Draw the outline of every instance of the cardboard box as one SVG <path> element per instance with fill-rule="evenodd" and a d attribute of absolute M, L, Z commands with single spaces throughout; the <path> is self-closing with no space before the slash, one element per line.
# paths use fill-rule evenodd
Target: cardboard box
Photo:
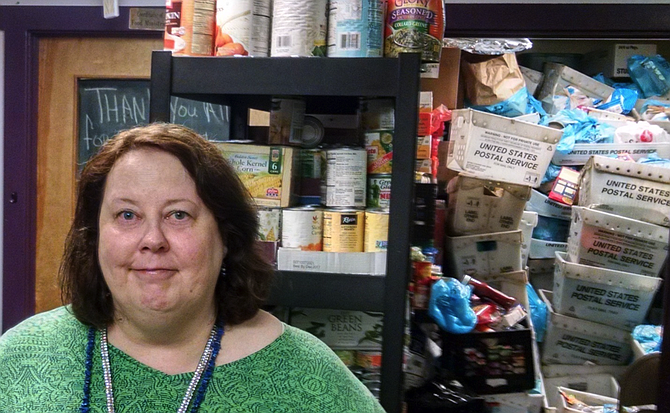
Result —
<path fill-rule="evenodd" d="M 562 64 L 547 62 L 544 66 L 544 80 L 541 88 L 537 93 L 537 99 L 541 101 L 543 108 L 550 114 L 555 114 L 565 108 L 565 104 L 568 98 L 563 91 L 567 86 L 573 86 L 588 97 L 594 99 L 605 100 L 614 92 L 613 88 L 571 68 Z"/>
<path fill-rule="evenodd" d="M 538 294 L 547 306 L 549 314 L 547 321 L 547 328 L 544 339 L 543 346 L 542 362 L 546 364 L 583 364 L 588 362 L 605 365 L 626 365 L 631 355 L 631 349 L 629 337 L 630 332 L 595 322 L 567 316 L 554 312 L 552 302 L 552 291 L 539 290 Z"/>
<path fill-rule="evenodd" d="M 637 325 L 642 323 L 652 302 L 653 298 L 661 283 L 661 278 L 647 276 L 604 268 L 598 268 L 567 261 L 567 253 L 556 253 L 553 295 L 553 303 L 554 309 L 557 313 L 589 320 L 623 329 L 631 330 Z"/>
<path fill-rule="evenodd" d="M 523 211 L 521 219 L 519 226 L 519 229 L 522 230 L 522 246 L 521 250 L 522 256 L 522 266 L 526 267 L 529 256 L 530 250 L 530 245 L 532 236 L 532 232 L 538 222 L 538 215 L 536 212 L 528 211 Z"/>
<path fill-rule="evenodd" d="M 567 251 L 568 247 L 568 242 L 550 241 L 533 238 L 531 238 L 529 254 L 529 259 L 541 259 L 554 258 L 556 252 L 563 252 Z"/>
<path fill-rule="evenodd" d="M 608 212 L 659 225 L 670 226 L 670 175 L 667 168 L 630 162 L 599 156 L 592 156 L 580 172 L 579 205 Z"/>
<path fill-rule="evenodd" d="M 447 230 L 450 235 L 480 234 L 515 230 L 519 227 L 524 207 L 530 196 L 530 185 L 521 185 L 500 181 L 481 179 L 465 173 L 461 173 L 447 184 L 448 199 L 447 212 Z"/>
<path fill-rule="evenodd" d="M 618 402 L 617 397 L 619 396 L 610 397 L 592 393 L 580 391 L 559 386 L 555 389 L 557 393 L 561 391 L 574 396 L 586 405 L 595 406 L 602 406 L 606 404 L 610 404 L 616 406 Z M 557 407 L 557 413 L 582 413 L 585 411 L 581 408 L 573 407 L 568 405 L 563 397 L 560 397 Z"/>
<path fill-rule="evenodd" d="M 293 248 L 283 248 L 279 247 L 277 254 L 277 270 L 316 272 L 354 274 L 386 275 L 386 251 L 376 252 L 335 252 L 313 251 L 305 251 Z"/>
<path fill-rule="evenodd" d="M 621 154 L 627 153 L 636 161 L 653 153 L 657 153 L 661 158 L 670 158 L 670 143 L 666 142 L 650 142 L 648 143 L 610 144 L 600 144 L 596 143 L 586 144 L 575 144 L 572 150 L 566 154 L 561 153 L 557 151 L 552 158 L 552 163 L 561 166 L 572 166 L 585 165 L 592 156 L 602 156 L 606 157 Z"/>
<path fill-rule="evenodd" d="M 298 156 L 295 148 L 279 146 L 268 146 L 237 143 L 215 143 L 223 155 L 232 165 L 251 195 L 259 206 L 276 207 L 287 207 L 295 204 L 298 194 Z"/>
<path fill-rule="evenodd" d="M 448 269 L 445 273 L 457 277 L 467 274 L 473 276 L 504 273 L 522 270 L 521 257 L 522 230 L 511 231 L 454 237 L 447 236 L 445 244 L 445 263 Z"/>
<path fill-rule="evenodd" d="M 568 388 L 574 390 L 598 395 L 613 398 L 618 398 L 619 385 L 616 379 L 610 374 L 596 374 L 584 375 L 574 374 L 572 375 L 548 378 L 544 378 L 545 387 L 547 396 L 548 405 L 552 407 L 558 407 L 562 402 L 560 394 L 558 392 L 558 387 Z"/>
<path fill-rule="evenodd" d="M 498 179 L 505 176 L 505 182 L 535 187 L 539 187 L 562 133 L 560 130 L 471 109 L 453 110 L 450 126 L 450 141 L 454 142 L 453 149 L 449 154 L 448 167 L 462 170 L 483 179 Z"/>
<path fill-rule="evenodd" d="M 530 199 L 526 204 L 525 209 L 531 211 L 537 212 L 539 216 L 541 216 L 566 220 L 570 220 L 572 214 L 571 210 L 572 206 L 557 202 L 552 200 L 542 193 L 536 190 L 532 190 Z"/>
<path fill-rule="evenodd" d="M 441 54 L 439 65 L 439 71 L 436 78 L 430 78 L 422 77 L 420 81 L 421 91 L 433 91 L 433 107 L 436 108 L 443 104 L 449 109 L 454 109 L 462 106 L 462 93 L 459 97 L 459 86 L 460 62 L 461 52 L 459 48 L 443 48 Z"/>
<path fill-rule="evenodd" d="M 570 235 L 568 239 L 568 257 L 571 262 L 592 266 L 605 268 L 654 277 L 658 276 L 667 254 L 668 246 L 668 228 L 622 216 L 579 206 L 573 206 L 573 218 L 570 228 Z"/>
<path fill-rule="evenodd" d="M 319 309 L 293 308 L 290 313 L 290 325 L 294 326 L 311 333 L 319 338 L 331 348 L 337 350 L 381 350 L 383 313 L 343 310 Z"/>
<path fill-rule="evenodd" d="M 652 56 L 657 53 L 657 48 L 655 44 L 613 44 L 608 48 L 588 53 L 584 57 L 582 64 L 582 68 L 587 74 L 594 75 L 602 72 L 605 77 L 614 78 L 629 77 L 628 70 L 628 58 L 634 55 Z"/>
<path fill-rule="evenodd" d="M 431 159 L 432 135 L 427 135 L 425 136 L 417 136 L 417 140 L 416 159 L 424 160 Z"/>

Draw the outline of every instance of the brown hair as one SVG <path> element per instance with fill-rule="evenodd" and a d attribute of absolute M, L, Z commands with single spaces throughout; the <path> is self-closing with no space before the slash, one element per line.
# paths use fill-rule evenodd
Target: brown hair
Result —
<path fill-rule="evenodd" d="M 249 193 L 216 146 L 188 128 L 178 125 L 162 123 L 156 123 L 123 131 L 105 143 L 84 167 L 78 183 L 75 214 L 73 222 L 66 240 L 65 249 L 59 273 L 63 302 L 71 302 L 74 315 L 83 323 L 101 328 L 111 324 L 114 316 L 113 298 L 103 278 L 98 259 L 99 215 L 107 176 L 116 162 L 122 155 L 138 148 L 151 147 L 160 149 L 177 157 L 193 179 L 199 196 L 214 215 L 220 232 L 228 251 L 223 263 L 227 273 L 218 280 L 215 291 L 218 317 L 230 325 L 238 324 L 254 316 L 267 296 L 272 281 L 273 269 L 262 255 L 255 242 L 258 230 L 258 216 Z"/>

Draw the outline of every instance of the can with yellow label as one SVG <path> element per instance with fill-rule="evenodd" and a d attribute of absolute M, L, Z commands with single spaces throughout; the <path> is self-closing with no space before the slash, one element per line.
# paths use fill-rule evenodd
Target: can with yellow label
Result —
<path fill-rule="evenodd" d="M 334 252 L 363 252 L 364 228 L 364 211 L 352 208 L 331 208 L 323 211 L 323 251 Z"/>
<path fill-rule="evenodd" d="M 388 237 L 389 209 L 375 208 L 374 209 L 365 210 L 364 241 L 364 252 L 373 252 L 386 251 L 387 249 Z"/>

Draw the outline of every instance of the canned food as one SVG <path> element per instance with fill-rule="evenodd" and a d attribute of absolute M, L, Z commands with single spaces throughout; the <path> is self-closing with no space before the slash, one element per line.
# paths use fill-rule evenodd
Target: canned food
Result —
<path fill-rule="evenodd" d="M 384 56 L 389 57 L 397 57 L 399 53 L 408 52 L 421 53 L 421 59 L 425 62 L 439 62 L 444 34 L 444 7 L 443 0 L 402 1 L 387 1 L 387 13 L 384 36 L 385 40 Z"/>
<path fill-rule="evenodd" d="M 206 56 L 212 56 L 214 52 L 214 44 L 216 0 L 171 0 L 166 3 L 166 8 L 164 40 L 164 50 L 168 50 L 177 55 Z"/>
<path fill-rule="evenodd" d="M 336 149 L 329 149 L 324 151 L 326 160 L 325 165 L 325 176 L 322 180 L 321 186 L 322 190 L 322 201 L 329 207 L 364 207 L 366 202 L 365 196 L 366 182 L 367 154 L 364 149 L 356 148 L 340 148 Z"/>
<path fill-rule="evenodd" d="M 322 151 L 317 149 L 302 149 L 299 153 L 299 165 L 300 187 L 300 197 L 320 197 L 321 185 L 321 180 L 323 165 Z"/>
<path fill-rule="evenodd" d="M 382 1 L 378 0 L 330 0 L 328 15 L 328 48 L 327 53 L 329 57 L 381 57 L 383 53 L 383 21 L 384 17 Z"/>
<path fill-rule="evenodd" d="M 365 211 L 364 242 L 364 252 L 373 252 L 386 251 L 387 249 L 388 237 L 388 230 L 389 214 L 388 210 L 382 209 L 370 209 Z"/>
<path fill-rule="evenodd" d="M 323 251 L 334 252 L 363 252 L 364 225 L 364 211 L 350 208 L 337 208 L 335 209 L 328 209 L 323 211 Z"/>
<path fill-rule="evenodd" d="M 394 111 L 395 107 L 393 99 L 383 98 L 367 98 L 360 98 L 358 111 L 360 128 L 365 131 L 370 130 L 394 130 L 395 119 L 394 118 Z"/>
<path fill-rule="evenodd" d="M 356 351 L 356 365 L 365 369 L 370 370 L 376 370 L 372 372 L 369 371 L 363 374 L 363 377 L 371 381 L 378 380 L 379 378 L 376 373 L 381 367 L 382 359 L 382 355 L 381 351 Z"/>
<path fill-rule="evenodd" d="M 300 248 L 301 250 L 322 251 L 323 217 L 323 210 L 313 206 L 302 206 L 304 207 L 286 208 L 282 210 L 282 221 L 281 225 L 283 229 L 281 241 L 282 246 L 288 248 Z"/>
<path fill-rule="evenodd" d="M 280 238 L 281 208 L 258 208 L 259 224 L 259 239 L 263 241 L 278 241 Z"/>
<path fill-rule="evenodd" d="M 243 56 L 247 55 L 265 57 L 269 56 L 269 44 L 271 8 L 271 0 L 217 0 L 216 15 L 215 56 Z"/>
<path fill-rule="evenodd" d="M 392 172 L 393 142 L 393 131 L 372 131 L 365 133 L 365 145 L 367 153 L 367 174 L 386 174 Z"/>
<path fill-rule="evenodd" d="M 277 98 L 272 98 L 270 111 L 269 132 L 268 143 L 272 145 L 294 145 L 299 146 L 302 142 L 302 134 L 305 116 L 305 110 L 306 104 L 304 99 L 298 98 Z"/>
<path fill-rule="evenodd" d="M 322 122 L 317 118 L 313 116 L 304 116 L 304 123 L 302 131 L 301 146 L 305 148 L 314 148 L 318 146 L 322 141 L 325 134 L 325 129 Z"/>
<path fill-rule="evenodd" d="M 291 0 L 274 0 L 271 36 L 271 56 L 326 56 L 327 18 L 327 0 L 306 0 L 298 2 Z"/>
<path fill-rule="evenodd" d="M 367 200 L 366 204 L 368 208 L 390 208 L 391 190 L 391 174 L 375 174 L 373 175 L 368 175 L 367 182 Z"/>

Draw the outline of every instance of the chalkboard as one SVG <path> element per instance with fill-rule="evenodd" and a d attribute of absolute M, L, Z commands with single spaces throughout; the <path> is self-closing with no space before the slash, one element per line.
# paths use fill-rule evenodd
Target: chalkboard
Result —
<path fill-rule="evenodd" d="M 78 79 L 78 151 L 77 160 L 80 167 L 98 150 L 104 142 L 122 130 L 149 123 L 150 80 L 138 79 Z M 191 128 L 212 141 L 229 141 L 230 131 L 230 107 L 172 96 L 170 105 L 171 113 L 171 122 L 181 124 Z"/>

